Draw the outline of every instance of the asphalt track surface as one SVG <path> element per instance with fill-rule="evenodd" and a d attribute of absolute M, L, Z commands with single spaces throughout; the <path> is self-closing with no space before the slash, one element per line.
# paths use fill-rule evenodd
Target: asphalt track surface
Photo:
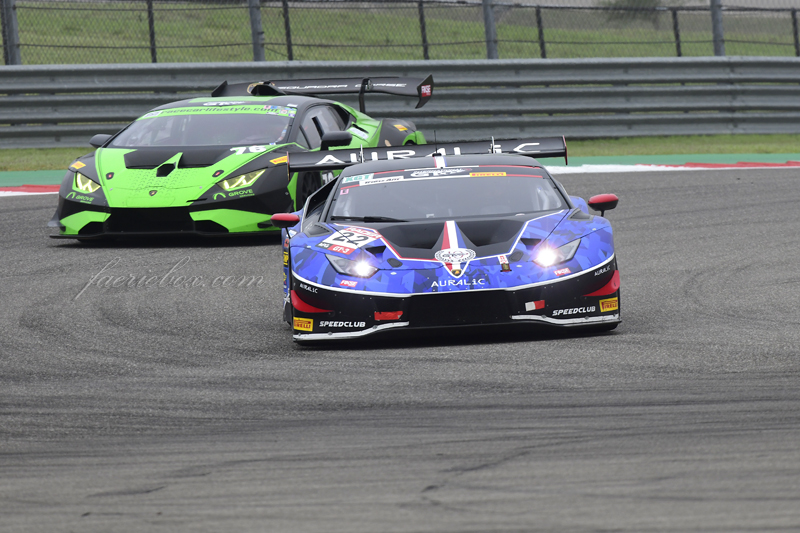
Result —
<path fill-rule="evenodd" d="M 384 532 L 588 531 L 674 532 L 800 531 L 800 319 L 800 256 L 799 175 L 796 169 L 737 170 L 560 175 L 570 194 L 618 193 L 621 205 L 607 215 L 614 225 L 622 280 L 622 324 L 614 333 L 592 336 L 473 330 L 446 335 L 325 348 L 295 347 L 280 312 L 281 251 L 278 240 L 149 241 L 93 246 L 49 239 L 45 224 L 54 211 L 55 195 L 0 198 L 0 447 L 0 532 L 217 532 L 221 531 Z M 153 281 L 140 287 L 103 286 L 102 275 Z"/>

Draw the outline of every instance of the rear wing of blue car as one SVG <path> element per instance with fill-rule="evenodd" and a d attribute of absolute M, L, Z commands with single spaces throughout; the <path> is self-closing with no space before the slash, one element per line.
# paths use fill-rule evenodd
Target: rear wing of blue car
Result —
<path fill-rule="evenodd" d="M 350 149 L 291 153 L 288 157 L 289 172 L 341 170 L 357 163 L 384 160 L 395 160 L 428 157 L 438 154 L 445 155 L 478 155 L 491 153 L 528 156 L 537 158 L 563 157 L 567 163 L 567 149 L 564 137 L 547 137 L 509 140 L 498 140 L 457 143 L 443 143 L 423 145 L 409 145 L 394 147 L 383 147 L 354 150 Z"/>
<path fill-rule="evenodd" d="M 428 102 L 432 96 L 434 86 L 433 77 L 430 75 L 425 78 L 397 77 L 332 78 L 328 79 L 304 79 L 228 84 L 226 80 L 212 92 L 211 96 L 216 97 L 296 95 L 314 96 L 319 95 L 358 94 L 361 112 L 365 112 L 364 95 L 368 93 L 380 93 L 400 96 L 415 97 L 419 100 L 415 108 L 420 108 Z"/>

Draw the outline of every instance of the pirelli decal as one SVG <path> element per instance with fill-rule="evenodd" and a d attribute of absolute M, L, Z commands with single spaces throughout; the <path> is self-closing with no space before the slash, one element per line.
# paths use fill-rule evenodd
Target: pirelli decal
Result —
<path fill-rule="evenodd" d="M 296 330 L 309 332 L 313 331 L 313 319 L 297 318 L 293 318 L 293 328 Z"/>
<path fill-rule="evenodd" d="M 606 312 L 615 311 L 619 309 L 618 300 L 616 296 L 615 298 L 600 300 L 599 304 L 601 312 Z"/>

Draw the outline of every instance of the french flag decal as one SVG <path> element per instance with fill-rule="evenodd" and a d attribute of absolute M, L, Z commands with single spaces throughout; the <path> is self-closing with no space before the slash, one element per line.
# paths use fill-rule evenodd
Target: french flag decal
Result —
<path fill-rule="evenodd" d="M 442 245 L 442 249 L 435 253 L 435 258 L 443 263 L 450 273 L 457 278 L 461 276 L 471 260 L 477 255 L 473 250 L 466 248 L 461 234 L 454 220 L 445 223 Z"/>

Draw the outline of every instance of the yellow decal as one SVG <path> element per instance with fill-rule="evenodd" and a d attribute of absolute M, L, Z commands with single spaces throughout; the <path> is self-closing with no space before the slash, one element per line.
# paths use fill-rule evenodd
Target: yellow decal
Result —
<path fill-rule="evenodd" d="M 599 305 L 600 303 L 600 308 L 601 312 L 605 312 L 618 310 L 619 306 L 618 305 L 618 298 L 615 297 L 610 299 L 600 300 Z"/>
<path fill-rule="evenodd" d="M 270 163 L 277 165 L 278 164 L 286 163 L 288 160 L 288 154 L 284 156 L 270 160 Z"/>
<path fill-rule="evenodd" d="M 499 176 L 506 176 L 506 172 L 474 172 L 469 174 L 470 177 L 478 177 Z"/>
<path fill-rule="evenodd" d="M 400 131 L 407 131 L 408 127 L 407 129 L 405 126 L 397 124 L 395 124 L 394 127 L 395 127 Z"/>
<path fill-rule="evenodd" d="M 293 325 L 294 329 L 302 331 L 313 332 L 313 319 L 297 318 L 293 318 Z"/>
<path fill-rule="evenodd" d="M 283 253 L 283 264 L 284 266 L 288 266 L 289 262 L 289 253 L 285 251 Z"/>
<path fill-rule="evenodd" d="M 70 168 L 73 170 L 77 170 L 82 168 L 86 166 L 86 164 L 82 162 L 78 161 L 77 161 L 73 163 Z"/>

